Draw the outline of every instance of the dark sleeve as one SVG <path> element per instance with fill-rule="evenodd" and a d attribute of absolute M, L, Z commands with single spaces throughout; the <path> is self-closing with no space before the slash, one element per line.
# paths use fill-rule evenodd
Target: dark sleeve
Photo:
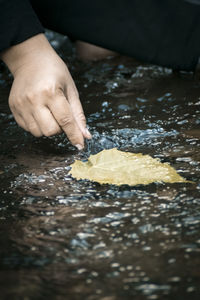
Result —
<path fill-rule="evenodd" d="M 10 47 L 24 41 L 29 38 L 40 33 L 45 32 L 37 17 L 29 1 L 27 0 L 0 0 L 0 51 Z"/>

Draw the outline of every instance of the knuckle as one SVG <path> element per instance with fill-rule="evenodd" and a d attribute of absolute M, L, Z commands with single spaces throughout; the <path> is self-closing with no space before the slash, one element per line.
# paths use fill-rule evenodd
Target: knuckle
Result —
<path fill-rule="evenodd" d="M 59 123 L 61 127 L 67 127 L 72 125 L 73 123 L 73 118 L 72 117 L 68 115 L 68 116 L 61 117 L 59 120 Z"/>
<path fill-rule="evenodd" d="M 28 127 L 28 131 L 32 133 L 33 134 L 36 132 L 38 132 L 38 128 L 36 124 L 34 122 L 30 122 L 32 123 L 29 123 L 27 127 Z"/>
<path fill-rule="evenodd" d="M 27 92 L 25 98 L 26 96 L 26 100 L 29 104 L 34 105 L 35 104 L 35 100 L 37 96 L 37 94 L 32 92 Z"/>
<path fill-rule="evenodd" d="M 9 100 L 9 105 L 11 110 L 14 110 L 16 108 L 20 108 L 22 104 L 22 99 L 17 97 L 13 98 L 15 97 L 10 97 Z"/>
<path fill-rule="evenodd" d="M 41 137 L 42 135 L 42 133 L 37 129 L 39 128 L 35 127 L 29 128 L 29 126 L 27 131 L 31 133 L 33 136 L 37 137 Z"/>
<path fill-rule="evenodd" d="M 61 86 L 57 86 L 55 92 L 56 95 L 59 96 L 63 96 L 63 90 Z"/>
<path fill-rule="evenodd" d="M 26 94 L 26 98 L 30 104 L 35 105 L 39 98 L 40 99 L 51 99 L 56 94 L 53 91 L 52 87 L 51 85 L 47 85 L 34 91 L 28 91 Z"/>
<path fill-rule="evenodd" d="M 80 121 L 84 123 L 86 123 L 86 119 L 84 114 L 82 110 L 81 112 L 78 113 L 77 116 Z"/>
<path fill-rule="evenodd" d="M 52 88 L 52 85 L 47 85 L 43 87 L 40 93 L 41 93 L 42 96 L 46 98 L 52 98 L 53 95 L 54 97 L 55 93 Z"/>

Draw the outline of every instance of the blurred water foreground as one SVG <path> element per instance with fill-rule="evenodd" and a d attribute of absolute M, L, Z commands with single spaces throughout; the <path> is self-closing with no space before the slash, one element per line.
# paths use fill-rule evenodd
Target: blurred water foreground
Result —
<path fill-rule="evenodd" d="M 182 72 L 176 75 L 169 69 L 139 63 L 130 58 L 122 57 L 91 63 L 84 63 L 76 60 L 73 49 L 68 39 L 48 31 L 48 37 L 61 56 L 68 64 L 77 85 L 91 131 L 94 137 L 92 142 L 87 143 L 85 152 L 79 153 L 69 144 L 64 135 L 50 138 L 35 138 L 18 127 L 9 111 L 7 100 L 12 79 L 3 65 L 0 66 L 0 196 L 0 299 L 45 299 L 74 300 L 171 299 L 200 299 L 200 129 L 200 81 L 194 78 L 193 73 Z M 112 147 L 136 153 L 148 154 L 170 164 L 185 178 L 195 183 L 184 183 L 168 184 L 156 183 L 131 187 L 126 185 L 119 187 L 75 180 L 68 175 L 69 165 L 76 159 L 84 159 L 102 149 Z"/>

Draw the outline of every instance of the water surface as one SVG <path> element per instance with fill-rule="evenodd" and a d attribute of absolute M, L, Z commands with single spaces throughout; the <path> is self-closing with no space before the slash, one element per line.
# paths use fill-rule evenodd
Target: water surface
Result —
<path fill-rule="evenodd" d="M 68 39 L 48 34 L 53 45 L 68 64 L 77 85 L 93 138 L 86 146 L 85 151 L 80 153 L 69 143 L 64 135 L 48 138 L 35 138 L 18 127 L 9 111 L 7 100 L 12 79 L 5 67 L 1 65 L 0 78 L 0 191 L 0 283 L 1 299 L 68 299 L 72 300 L 171 299 L 199 299 L 200 293 L 200 147 L 200 82 L 190 73 L 182 72 L 176 75 L 169 69 L 144 64 L 123 56 L 92 63 L 77 62 Z M 87 181 L 77 181 L 68 176 L 69 166 L 75 159 L 85 159 L 91 154 L 114 147 L 129 152 L 148 154 L 172 165 L 180 175 L 194 183 L 183 183 L 169 184 L 155 183 L 145 186 L 141 185 L 137 187 L 104 185 Z"/>

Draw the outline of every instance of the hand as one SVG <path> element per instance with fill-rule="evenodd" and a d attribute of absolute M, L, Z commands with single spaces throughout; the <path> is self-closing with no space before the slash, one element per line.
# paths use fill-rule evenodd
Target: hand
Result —
<path fill-rule="evenodd" d="M 80 102 L 78 93 L 73 80 L 66 65 L 54 51 L 42 33 L 26 41 L 7 50 L 1 57 L 7 64 L 14 76 L 14 80 L 9 97 L 9 102 L 10 108 L 17 122 L 21 127 L 30 132 L 37 137 L 44 135 L 49 136 L 59 133 L 63 130 L 72 144 L 76 146 L 80 151 L 84 146 L 84 138 L 92 138 L 86 127 L 86 122 L 82 107 Z"/>

